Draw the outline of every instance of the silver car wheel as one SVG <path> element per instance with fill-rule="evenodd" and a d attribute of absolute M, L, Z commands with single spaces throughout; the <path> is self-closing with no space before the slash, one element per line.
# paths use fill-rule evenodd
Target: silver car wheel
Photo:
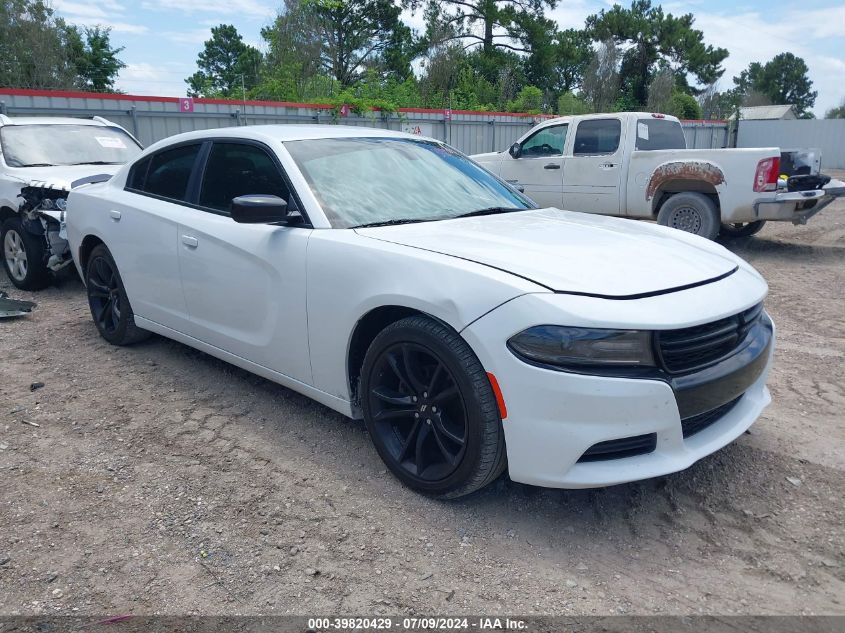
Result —
<path fill-rule="evenodd" d="M 26 252 L 22 238 L 14 229 L 9 229 L 6 233 L 4 241 L 4 251 L 8 269 L 15 280 L 22 282 L 26 278 L 28 266 Z"/>

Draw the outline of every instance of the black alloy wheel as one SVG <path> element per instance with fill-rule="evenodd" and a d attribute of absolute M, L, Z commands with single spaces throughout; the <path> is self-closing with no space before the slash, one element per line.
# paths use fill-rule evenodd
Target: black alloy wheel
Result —
<path fill-rule="evenodd" d="M 423 315 L 405 318 L 389 325 L 374 339 L 366 354 L 361 372 L 360 395 L 368 431 L 381 458 L 397 478 L 415 490 L 442 498 L 453 498 L 468 494 L 486 485 L 501 474 L 506 465 L 503 427 L 497 402 L 490 380 L 473 351 L 462 337 L 447 325 Z"/>
<path fill-rule="evenodd" d="M 398 343 L 382 351 L 374 367 L 375 376 L 368 393 L 370 414 L 379 440 L 390 452 L 392 458 L 412 476 L 428 482 L 441 481 L 456 471 L 465 452 L 467 440 L 467 418 L 466 405 L 448 368 L 429 349 L 414 343 Z"/>
<path fill-rule="evenodd" d="M 135 326 L 134 317 L 129 300 L 115 262 L 107 248 L 101 244 L 94 248 L 87 263 L 85 273 L 85 282 L 91 314 L 100 335 L 109 342 L 115 345 L 126 345 L 140 341 L 148 337 L 150 333 Z"/>

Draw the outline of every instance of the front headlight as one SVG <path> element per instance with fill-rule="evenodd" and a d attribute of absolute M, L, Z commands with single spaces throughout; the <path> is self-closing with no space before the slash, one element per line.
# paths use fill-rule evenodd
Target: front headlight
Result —
<path fill-rule="evenodd" d="M 630 330 L 580 328 L 548 325 L 542 325 L 529 328 L 510 338 L 508 342 L 509 349 L 516 355 L 525 360 L 562 367 L 599 365 L 608 366 L 655 366 L 651 332 Z"/>

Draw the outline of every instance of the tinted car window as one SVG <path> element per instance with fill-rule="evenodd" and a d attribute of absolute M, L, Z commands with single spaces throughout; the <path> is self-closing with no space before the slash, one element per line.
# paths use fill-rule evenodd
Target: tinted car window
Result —
<path fill-rule="evenodd" d="M 582 121 L 577 127 L 573 155 L 590 155 L 611 154 L 618 150 L 621 133 L 621 122 L 617 119 L 599 119 Z"/>
<path fill-rule="evenodd" d="M 527 157 L 536 156 L 562 156 L 568 125 L 559 125 L 542 129 L 524 142 L 522 146 L 522 155 Z"/>
<path fill-rule="evenodd" d="M 143 186 L 139 190 L 155 195 L 182 201 L 186 200 L 188 182 L 198 154 L 200 149 L 200 144 L 186 145 L 163 151 L 151 157 L 146 179 Z"/>
<path fill-rule="evenodd" d="M 143 189 L 151 159 L 150 156 L 136 163 L 131 169 L 127 181 L 126 188 L 139 191 Z"/>
<path fill-rule="evenodd" d="M 241 195 L 256 194 L 276 195 L 291 203 L 288 189 L 281 172 L 267 152 L 260 148 L 252 145 L 233 143 L 214 143 L 207 162 L 200 191 L 199 205 L 221 211 L 229 211 L 232 199 Z"/>
<path fill-rule="evenodd" d="M 641 119 L 637 121 L 636 150 L 686 149 L 686 142 L 682 127 L 678 122 L 664 119 Z"/>

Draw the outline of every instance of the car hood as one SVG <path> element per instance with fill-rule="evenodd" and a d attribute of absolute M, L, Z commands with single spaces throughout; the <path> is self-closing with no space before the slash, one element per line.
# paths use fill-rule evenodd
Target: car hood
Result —
<path fill-rule="evenodd" d="M 661 294 L 714 281 L 731 274 L 738 268 L 738 259 L 723 247 L 701 238 L 672 229 L 647 223 L 552 209 L 541 209 L 522 212 L 404 225 L 355 229 L 361 235 L 459 258 L 511 273 L 557 292 L 612 298 L 632 298 Z"/>
<path fill-rule="evenodd" d="M 10 169 L 7 173 L 7 177 L 21 182 L 21 186 L 45 187 L 50 189 L 70 191 L 72 182 L 86 177 L 103 174 L 114 175 L 123 165 L 118 164 L 114 165 L 82 165 L 18 168 Z"/>

